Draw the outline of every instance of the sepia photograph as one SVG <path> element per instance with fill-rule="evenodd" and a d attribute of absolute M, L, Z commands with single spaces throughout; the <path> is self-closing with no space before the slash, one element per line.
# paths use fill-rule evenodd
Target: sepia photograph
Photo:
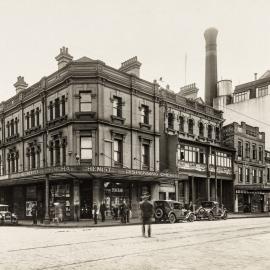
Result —
<path fill-rule="evenodd" d="M 0 270 L 221 270 L 270 270 L 270 1 L 266 0 L 147 0 L 0 0 L 0 89 Z"/>

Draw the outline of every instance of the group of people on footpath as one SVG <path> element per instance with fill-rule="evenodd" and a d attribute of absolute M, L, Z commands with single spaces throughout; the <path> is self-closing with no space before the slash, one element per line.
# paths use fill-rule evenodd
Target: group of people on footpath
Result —
<path fill-rule="evenodd" d="M 122 224 L 123 223 L 129 223 L 131 212 L 130 208 L 127 204 L 125 200 L 123 200 L 121 204 L 119 206 L 115 206 L 115 204 L 112 208 L 112 216 L 113 220 L 118 220 L 119 217 Z M 104 201 L 103 200 L 99 208 L 96 202 L 93 203 L 93 205 L 92 214 L 94 222 L 95 225 L 96 223 L 97 225 L 99 213 L 101 217 L 101 222 L 104 222 L 105 220 L 106 213 L 107 209 L 106 205 Z"/>

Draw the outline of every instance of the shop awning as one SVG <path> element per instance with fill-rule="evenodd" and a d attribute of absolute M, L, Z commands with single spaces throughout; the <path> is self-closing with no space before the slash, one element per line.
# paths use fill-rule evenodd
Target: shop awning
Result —
<path fill-rule="evenodd" d="M 121 181 L 125 180 L 130 181 L 144 181 L 159 182 L 181 180 L 187 180 L 188 176 L 185 174 L 181 174 L 167 173 L 152 171 L 147 171 L 130 169 L 100 166 L 79 166 L 60 166 L 44 168 L 28 171 L 16 173 L 8 175 L 0 176 L 0 186 L 6 185 L 10 185 L 36 182 L 40 182 L 45 180 L 45 176 L 48 175 L 50 180 L 71 179 L 100 179 L 114 181 Z"/>

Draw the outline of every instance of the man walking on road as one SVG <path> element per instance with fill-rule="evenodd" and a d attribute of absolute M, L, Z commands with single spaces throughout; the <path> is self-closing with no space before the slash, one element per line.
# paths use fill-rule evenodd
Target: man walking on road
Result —
<path fill-rule="evenodd" d="M 148 237 L 151 237 L 151 227 L 152 219 L 154 212 L 154 208 L 152 204 L 149 200 L 150 195 L 147 193 L 143 193 L 142 199 L 144 200 L 140 203 L 141 214 L 142 218 L 142 231 L 143 237 L 146 237 L 145 234 L 146 225 L 148 225 Z"/>

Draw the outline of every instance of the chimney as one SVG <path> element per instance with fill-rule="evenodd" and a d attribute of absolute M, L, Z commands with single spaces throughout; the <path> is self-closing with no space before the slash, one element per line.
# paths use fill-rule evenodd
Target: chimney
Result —
<path fill-rule="evenodd" d="M 195 83 L 194 83 L 181 87 L 179 92 L 178 93 L 179 95 L 184 97 L 187 98 L 194 100 L 198 97 L 197 96 L 199 89 L 197 88 Z"/>
<path fill-rule="evenodd" d="M 257 73 L 254 73 L 254 80 L 257 80 Z"/>
<path fill-rule="evenodd" d="M 27 88 L 28 86 L 28 84 L 24 81 L 24 77 L 20 76 L 18 76 L 17 79 L 17 81 L 14 85 L 14 86 L 16 90 L 16 94 L 17 94 L 21 91 Z"/>
<path fill-rule="evenodd" d="M 205 103 L 208 105 L 213 106 L 213 99 L 217 97 L 217 61 L 216 40 L 218 32 L 218 30 L 214 28 L 208 28 L 204 33 L 204 35 L 206 43 L 206 48 L 205 69 Z"/>
<path fill-rule="evenodd" d="M 60 54 L 54 58 L 57 60 L 58 64 L 58 70 L 62 68 L 68 64 L 68 63 L 72 61 L 73 57 L 68 53 L 68 48 L 67 48 L 63 46 L 64 47 L 60 48 Z"/>
<path fill-rule="evenodd" d="M 129 74 L 132 74 L 138 77 L 140 77 L 140 69 L 141 63 L 137 60 L 137 56 L 136 56 L 122 63 L 121 64 L 121 68 L 120 66 L 119 70 L 125 72 Z"/>

